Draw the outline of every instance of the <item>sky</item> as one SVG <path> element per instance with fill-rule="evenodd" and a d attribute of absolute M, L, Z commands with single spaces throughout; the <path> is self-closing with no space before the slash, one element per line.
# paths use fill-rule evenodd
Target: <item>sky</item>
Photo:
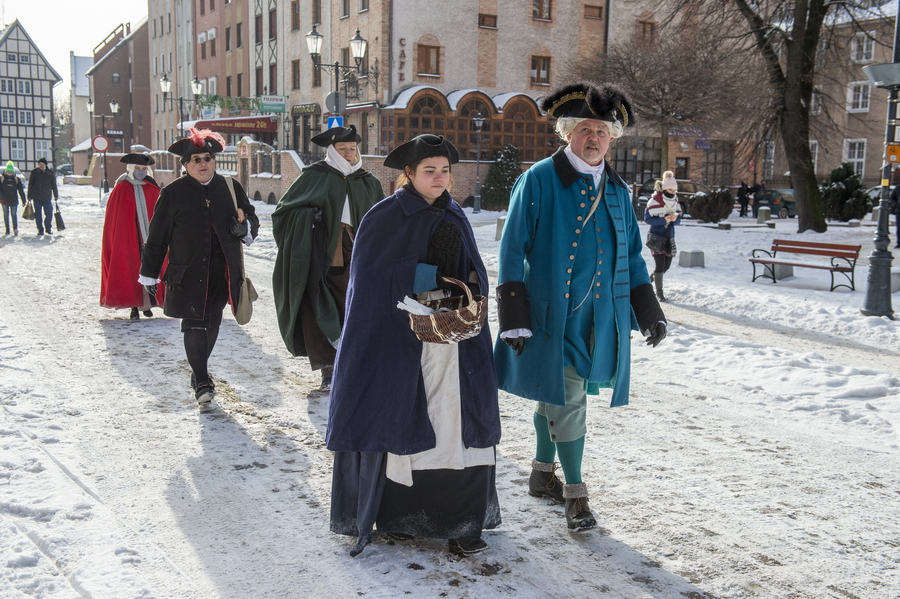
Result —
<path fill-rule="evenodd" d="M 127 23 L 137 24 L 147 16 L 147 2 L 140 0 L 45 0 L 38 2 L 23 0 L 0 0 L 0 11 L 4 26 L 18 19 L 39 49 L 64 81 L 55 88 L 57 94 L 70 88 L 70 75 L 69 52 L 74 51 L 77 56 L 91 56 L 93 48 L 120 24 Z"/>

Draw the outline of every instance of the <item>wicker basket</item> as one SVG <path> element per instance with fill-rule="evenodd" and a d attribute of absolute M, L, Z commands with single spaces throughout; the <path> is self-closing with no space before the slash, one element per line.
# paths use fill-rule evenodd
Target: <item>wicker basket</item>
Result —
<path fill-rule="evenodd" d="M 458 296 L 426 301 L 420 299 L 420 303 L 435 310 L 446 309 L 450 310 L 428 315 L 409 314 L 410 327 L 420 341 L 433 343 L 450 344 L 474 337 L 480 333 L 486 318 L 488 310 L 486 297 L 479 295 L 474 297 L 467 285 L 456 279 L 444 277 L 445 281 L 458 286 L 464 290 L 466 296 Z"/>

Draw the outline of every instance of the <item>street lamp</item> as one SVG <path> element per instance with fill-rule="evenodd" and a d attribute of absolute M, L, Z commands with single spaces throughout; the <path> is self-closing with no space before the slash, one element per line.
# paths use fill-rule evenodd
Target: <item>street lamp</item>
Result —
<path fill-rule="evenodd" d="M 105 119 L 108 115 L 102 114 L 98 115 L 93 114 L 94 109 L 94 105 L 93 101 L 89 99 L 87 106 L 88 112 L 94 117 L 100 116 L 101 120 L 101 134 L 105 135 L 106 131 L 105 126 Z M 107 151 L 103 152 L 103 160 L 102 167 L 104 175 L 103 186 L 104 193 L 108 193 L 109 189 L 108 175 L 106 159 L 108 151 L 107 147 Z M 109 104 L 111 115 L 108 116 L 113 117 L 119 115 L 119 104 L 113 99 Z"/>
<path fill-rule="evenodd" d="M 291 137 L 290 137 L 292 126 L 292 119 L 286 114 L 283 121 L 284 139 L 284 149 L 287 150 L 292 149 L 290 142 Z"/>
<path fill-rule="evenodd" d="M 895 142 L 898 95 L 900 91 L 900 19 L 896 19 L 893 63 L 871 65 L 862 68 L 874 86 L 889 90 L 888 109 L 882 175 L 882 187 L 879 208 L 879 216 L 873 250 L 869 257 L 869 269 L 867 289 L 862 314 L 870 316 L 886 316 L 893 320 L 893 311 L 891 301 L 891 264 L 894 256 L 888 251 L 889 243 L 890 182 L 891 166 L 888 160 L 888 145 Z"/>
<path fill-rule="evenodd" d="M 362 77 L 362 62 L 366 55 L 368 42 L 360 34 L 360 29 L 356 30 L 354 37 L 349 40 L 350 51 L 356 65 L 341 65 L 339 60 L 332 65 L 321 64 L 321 52 L 324 41 L 324 36 L 316 30 L 317 25 L 313 25 L 313 29 L 305 36 L 308 51 L 313 61 L 313 69 L 317 68 L 329 74 L 335 74 L 334 92 L 340 92 L 341 77 L 344 76 L 345 86 L 345 95 L 354 98 L 359 98 L 358 84 L 369 85 L 369 76 Z M 375 94 L 378 90 L 377 85 L 379 75 L 378 64 L 378 59 L 376 58 L 370 74 L 372 79 Z"/>
<path fill-rule="evenodd" d="M 165 109 L 165 104 L 171 89 L 172 83 L 165 73 L 160 80 L 160 88 L 163 95 L 163 109 Z M 199 95 L 203 92 L 203 85 L 196 75 L 190 84 L 194 97 L 193 101 L 196 103 Z M 185 99 L 179 95 L 178 99 L 179 105 L 179 131 L 183 134 L 184 111 L 183 106 Z M 172 106 L 172 102 L 175 98 L 170 98 L 170 106 Z"/>
<path fill-rule="evenodd" d="M 473 121 L 476 129 L 477 141 L 476 166 L 474 199 L 473 204 L 473 213 L 480 213 L 481 209 L 480 165 L 481 151 L 481 132 L 485 119 L 480 112 L 473 117 Z"/>

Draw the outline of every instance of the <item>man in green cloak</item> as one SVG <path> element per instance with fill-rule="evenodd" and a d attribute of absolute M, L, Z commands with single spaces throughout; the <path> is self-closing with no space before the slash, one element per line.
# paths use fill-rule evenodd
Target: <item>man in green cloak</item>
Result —
<path fill-rule="evenodd" d="M 278 249 L 273 276 L 273 288 L 280 331 L 289 352 L 295 356 L 308 356 L 312 370 L 322 370 L 321 391 L 330 390 L 336 347 L 342 328 L 352 249 L 356 228 L 366 212 L 384 197 L 381 184 L 376 177 L 362 168 L 358 145 L 361 140 L 354 126 L 331 128 L 310 140 L 326 149 L 326 159 L 307 166 L 280 200 L 272 216 L 273 232 Z"/>

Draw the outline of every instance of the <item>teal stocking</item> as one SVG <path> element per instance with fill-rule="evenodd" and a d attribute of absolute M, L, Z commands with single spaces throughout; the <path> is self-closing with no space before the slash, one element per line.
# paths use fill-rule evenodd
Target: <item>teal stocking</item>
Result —
<path fill-rule="evenodd" d="M 565 483 L 570 485 L 582 483 L 581 470 L 585 441 L 585 437 L 583 436 L 576 440 L 568 442 L 560 442 L 556 443 L 557 450 L 559 455 L 559 460 L 565 476 Z"/>
<path fill-rule="evenodd" d="M 556 445 L 551 439 L 549 431 L 549 424 L 547 418 L 535 412 L 533 414 L 533 421 L 536 433 L 536 446 L 535 459 L 540 462 L 553 464 L 555 460 L 556 454 Z"/>

